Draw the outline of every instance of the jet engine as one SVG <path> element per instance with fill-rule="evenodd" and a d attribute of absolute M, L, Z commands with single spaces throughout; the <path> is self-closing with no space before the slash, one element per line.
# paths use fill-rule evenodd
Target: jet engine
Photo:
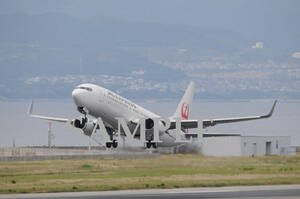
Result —
<path fill-rule="evenodd" d="M 154 124 L 154 123 L 153 119 L 149 118 L 145 120 L 145 125 L 146 129 L 150 130 L 151 129 L 153 128 Z"/>
<path fill-rule="evenodd" d="M 147 130 L 149 130 L 153 129 L 154 125 L 154 123 L 153 119 L 149 118 L 145 120 L 145 126 Z M 159 124 L 159 128 L 165 127 L 166 125 L 167 124 L 163 121 L 159 121 L 158 126 Z"/>
<path fill-rule="evenodd" d="M 96 124 L 92 121 L 88 121 L 88 119 L 87 118 L 83 118 L 81 119 L 74 119 L 71 124 L 75 127 L 81 129 L 82 129 L 83 133 L 88 136 L 90 136 L 92 133 Z"/>

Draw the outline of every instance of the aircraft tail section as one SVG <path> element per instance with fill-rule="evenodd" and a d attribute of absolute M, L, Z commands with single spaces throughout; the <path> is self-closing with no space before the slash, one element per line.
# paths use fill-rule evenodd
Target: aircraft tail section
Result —
<path fill-rule="evenodd" d="M 175 112 L 171 118 L 182 118 L 180 119 L 185 120 L 189 119 L 190 109 L 192 102 L 194 94 L 195 89 L 195 85 L 194 82 L 191 82 L 185 92 L 184 95 L 181 100 Z"/>

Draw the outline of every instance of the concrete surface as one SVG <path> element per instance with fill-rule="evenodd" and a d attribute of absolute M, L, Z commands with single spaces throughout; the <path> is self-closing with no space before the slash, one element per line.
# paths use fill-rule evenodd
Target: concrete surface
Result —
<path fill-rule="evenodd" d="M 173 189 L 138 190 L 111 191 L 95 192 L 89 192 L 55 193 L 31 194 L 22 194 L 4 195 L 0 195 L 0 199 L 21 199 L 28 198 L 37 199 L 41 198 L 54 199 L 58 198 L 65 199 L 63 198 L 92 199 L 108 199 L 106 198 L 115 199 L 140 198 L 141 199 L 145 198 L 158 199 L 172 199 L 183 198 L 187 199 L 198 198 L 216 198 L 220 199 L 227 198 L 239 198 L 244 199 L 253 198 L 257 199 L 264 198 L 272 199 L 270 198 L 283 199 L 293 199 L 300 198 L 300 185 L 277 185 L 273 186 L 251 186 L 235 187 L 213 188 L 195 188 Z"/>

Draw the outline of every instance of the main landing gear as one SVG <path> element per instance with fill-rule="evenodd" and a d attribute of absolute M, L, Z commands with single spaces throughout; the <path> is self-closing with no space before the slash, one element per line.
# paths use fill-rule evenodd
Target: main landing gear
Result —
<path fill-rule="evenodd" d="M 157 148 L 157 143 L 153 142 L 150 141 L 152 140 L 148 140 L 146 144 L 146 146 L 149 150 L 152 146 L 152 148 Z"/>
<path fill-rule="evenodd" d="M 111 142 L 106 142 L 106 148 L 112 148 L 110 147 L 116 148 L 118 147 L 118 143 L 117 140 L 114 139 L 114 130 L 108 127 L 106 127 L 106 129 L 110 137 Z"/>
<path fill-rule="evenodd" d="M 112 148 L 110 147 L 117 148 L 118 146 L 118 142 L 115 140 L 111 141 L 113 142 L 106 142 L 106 148 Z"/>

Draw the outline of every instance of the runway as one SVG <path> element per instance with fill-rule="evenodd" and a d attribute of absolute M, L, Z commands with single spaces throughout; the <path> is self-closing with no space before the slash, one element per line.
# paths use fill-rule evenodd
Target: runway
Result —
<path fill-rule="evenodd" d="M 265 198 L 288 199 L 300 199 L 300 185 L 276 185 L 274 186 L 251 186 L 235 187 L 213 188 L 193 188 L 171 189 L 140 190 L 109 191 L 97 192 L 83 192 L 61 193 L 26 194 L 0 195 L 0 199 L 22 199 L 26 198 L 41 199 L 68 199 L 72 198 L 79 199 L 128 199 L 132 198 L 147 199 L 177 199 L 182 198 L 187 199 L 191 199 L 202 198 L 200 199 L 211 198 L 221 199 L 236 198 L 248 199 L 252 198 L 259 199 Z"/>

